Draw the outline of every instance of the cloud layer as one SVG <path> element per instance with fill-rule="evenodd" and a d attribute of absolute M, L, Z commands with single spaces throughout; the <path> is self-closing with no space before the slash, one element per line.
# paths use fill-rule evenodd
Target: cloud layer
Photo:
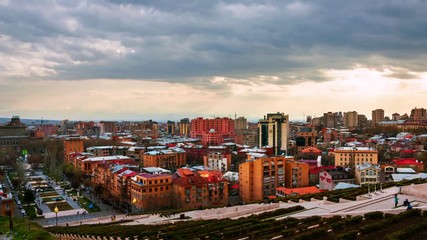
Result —
<path fill-rule="evenodd" d="M 214 92 L 223 96 L 240 92 L 236 86 L 260 87 L 265 86 L 295 86 L 306 82 L 319 83 L 335 80 L 328 71 L 365 68 L 380 72 L 387 78 L 404 80 L 419 79 L 425 70 L 427 57 L 427 16 L 427 5 L 423 0 L 393 1 L 384 0 L 372 1 L 365 0 L 355 1 L 327 0 L 309 1 L 189 1 L 179 2 L 156 0 L 149 1 L 115 0 L 37 0 L 22 0 L 18 1 L 0 0 L 0 84 L 7 85 L 12 81 L 77 81 L 101 79 L 136 80 L 163 83 L 183 84 L 192 89 Z"/>

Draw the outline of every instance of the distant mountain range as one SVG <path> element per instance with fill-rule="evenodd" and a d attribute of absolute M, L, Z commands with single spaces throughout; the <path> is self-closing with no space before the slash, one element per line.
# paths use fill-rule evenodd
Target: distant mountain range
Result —
<path fill-rule="evenodd" d="M 33 125 L 40 125 L 43 120 L 43 124 L 51 124 L 58 125 L 62 122 L 58 120 L 48 120 L 42 119 L 44 120 L 38 119 L 22 119 L 21 117 L 20 121 L 26 125 L 28 126 Z M 0 125 L 8 124 L 10 122 L 11 118 L 0 118 Z"/>

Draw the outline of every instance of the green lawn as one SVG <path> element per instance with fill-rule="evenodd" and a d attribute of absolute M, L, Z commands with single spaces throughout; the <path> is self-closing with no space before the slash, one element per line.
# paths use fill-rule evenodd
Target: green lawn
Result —
<path fill-rule="evenodd" d="M 58 203 L 54 203 L 48 204 L 49 209 L 53 212 L 56 206 L 60 212 L 61 211 L 72 210 L 73 208 L 66 202 L 56 202 Z"/>
<path fill-rule="evenodd" d="M 38 194 L 42 197 L 57 196 L 58 196 L 58 193 L 55 191 L 51 191 L 47 192 L 42 192 Z"/>
<path fill-rule="evenodd" d="M 12 218 L 13 222 L 13 239 L 16 240 L 32 239 L 37 240 L 53 240 L 56 239 L 45 230 L 38 225 L 26 219 L 20 218 Z M 8 235 L 10 234 L 9 227 L 9 217 L 0 216 L 0 235 L 6 234 Z"/>
<path fill-rule="evenodd" d="M 42 201 L 47 202 L 51 202 L 58 201 L 55 199 L 61 198 L 59 199 L 64 200 L 63 197 L 62 197 L 58 195 L 55 196 L 45 197 L 42 198 Z"/>
<path fill-rule="evenodd" d="M 79 198 L 78 201 L 83 208 L 85 208 L 85 210 L 89 213 L 96 212 L 100 211 L 100 209 L 97 205 L 92 202 L 93 208 L 89 208 L 91 201 L 84 197 L 83 198 Z"/>

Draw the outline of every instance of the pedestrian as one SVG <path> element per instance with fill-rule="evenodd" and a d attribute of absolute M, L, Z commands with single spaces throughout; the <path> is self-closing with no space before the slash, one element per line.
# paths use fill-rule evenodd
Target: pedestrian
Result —
<path fill-rule="evenodd" d="M 409 202 L 408 199 L 405 199 L 404 203 L 403 201 L 403 206 L 408 206 Z"/>
<path fill-rule="evenodd" d="M 397 207 L 398 203 L 398 201 L 399 199 L 397 194 L 395 194 L 394 199 L 395 203 L 395 207 Z"/>

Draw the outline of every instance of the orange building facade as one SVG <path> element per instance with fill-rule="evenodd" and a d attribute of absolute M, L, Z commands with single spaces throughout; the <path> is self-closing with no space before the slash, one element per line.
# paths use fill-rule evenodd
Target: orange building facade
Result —
<path fill-rule="evenodd" d="M 245 202 L 260 201 L 266 198 L 272 198 L 276 196 L 276 188 L 285 185 L 285 165 L 286 157 L 274 157 L 272 158 L 260 158 L 240 164 L 239 169 L 239 194 L 242 201 Z"/>
<path fill-rule="evenodd" d="M 134 177 L 134 179 L 131 183 L 131 194 L 132 204 L 136 209 L 140 211 L 147 210 L 157 210 L 166 208 L 170 208 L 172 204 L 172 175 L 168 174 L 156 174 L 140 173 Z"/>
<path fill-rule="evenodd" d="M 342 148 L 335 149 L 334 153 L 335 157 L 335 166 L 338 166 L 355 168 L 356 165 L 361 164 L 366 162 L 374 165 L 378 164 L 378 152 L 376 149 L 365 147 L 360 147 L 356 148 L 350 147 L 340 147 Z"/>
<path fill-rule="evenodd" d="M 176 169 L 185 165 L 186 163 L 186 153 L 184 150 L 177 148 L 173 149 L 169 149 L 165 150 L 153 151 L 146 152 L 142 154 L 142 159 L 141 163 L 142 167 L 157 167 L 169 169 Z"/>
<path fill-rule="evenodd" d="M 178 178 L 174 180 L 173 187 L 173 204 L 174 208 L 183 209 L 191 209 L 207 207 L 224 206 L 228 205 L 228 181 L 224 178 L 222 178 L 222 173 L 214 170 L 193 171 L 189 169 L 178 169 L 177 174 Z"/>
<path fill-rule="evenodd" d="M 64 153 L 64 160 L 69 163 L 70 160 L 68 158 L 71 152 L 72 153 L 79 153 L 84 152 L 84 142 L 82 138 L 78 137 L 69 137 L 71 138 L 67 138 L 63 141 Z"/>
<path fill-rule="evenodd" d="M 300 162 L 293 160 L 288 160 L 286 161 L 285 172 L 285 184 L 286 188 L 300 188 L 305 187 L 309 185 L 309 164 Z"/>

